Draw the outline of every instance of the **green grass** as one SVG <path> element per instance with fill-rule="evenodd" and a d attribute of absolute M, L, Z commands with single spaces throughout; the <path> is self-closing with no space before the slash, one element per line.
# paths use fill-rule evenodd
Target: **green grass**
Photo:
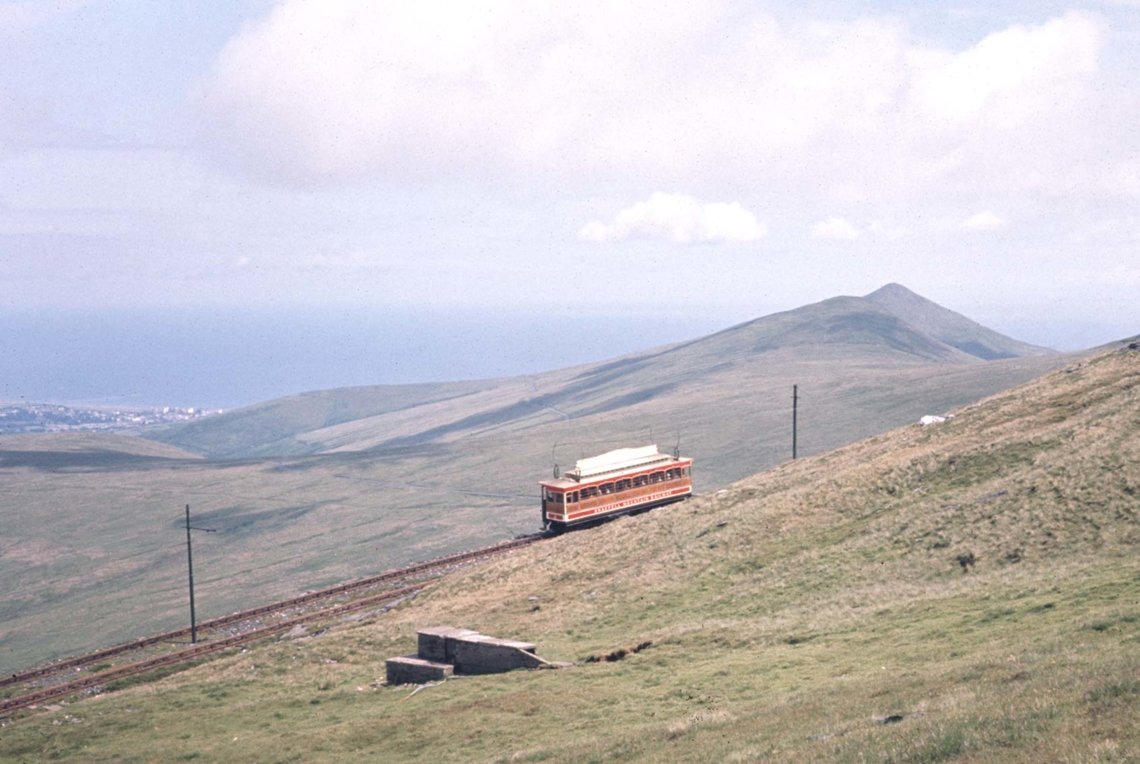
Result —
<path fill-rule="evenodd" d="M 104 698 L 20 719 L 0 730 L 0 759 L 332 761 L 902 761 L 1136 761 L 1140 753 L 1140 533 L 1127 490 L 1140 476 L 1140 371 L 1133 356 L 1117 354 L 969 409 L 940 432 L 904 428 L 819 457 L 786 464 L 714 495 L 536 545 L 451 577 L 383 617 L 330 630 L 319 637 L 278 641 Z M 574 668 L 455 679 L 422 689 L 383 686 L 383 659 L 412 651 L 417 627 L 450 624 L 536 642 L 545 657 L 578 661 Z M 1063 419 L 1039 415 L 1083 388 L 1117 391 Z M 956 465 L 975 465 L 962 480 L 930 476 L 951 458 Z M 955 558 L 968 550 L 977 562 L 965 573 Z M 993 470 L 980 455 L 1010 454 Z M 1018 444 L 1044 444 L 1027 459 Z M 947 540 L 945 546 L 925 543 L 933 533 Z"/>
<path fill-rule="evenodd" d="M 153 689 L 140 688 L 103 702 L 68 707 L 68 724 L 53 725 L 48 717 L 25 720 L 6 728 L 0 744 L 4 756 L 59 754 L 91 760 L 164 760 L 193 755 L 209 760 L 237 757 L 252 761 L 327 760 L 349 757 L 412 761 L 819 760 L 942 761 L 965 755 L 1006 760 L 1085 760 L 1093 750 L 1125 756 L 1135 738 L 1137 685 L 1124 677 L 1137 669 L 1135 656 L 1108 635 L 1080 641 L 1071 619 L 1095 613 L 1089 591 L 1120 584 L 1138 571 L 1106 566 L 1066 570 L 1080 581 L 1051 594 L 1059 601 L 1044 624 L 1023 579 L 986 581 L 984 603 L 979 591 L 948 580 L 936 600 L 911 594 L 887 614 L 873 607 L 820 627 L 809 641 L 790 644 L 765 618 L 745 617 L 729 622 L 723 607 L 664 610 L 644 626 L 664 635 L 651 646 L 620 661 L 583 664 L 568 670 L 458 679 L 412 694 L 412 688 L 376 687 L 380 656 L 408 650 L 407 623 L 354 628 L 304 643 L 279 643 L 173 677 Z M 621 621 L 589 619 L 585 635 L 565 640 L 552 633 L 542 651 L 553 656 L 575 643 L 612 643 L 627 635 Z M 807 598 L 772 615 L 795 622 L 811 621 L 802 607 L 835 608 L 834 598 Z M 993 622 L 979 617 L 996 608 L 1014 611 Z M 581 624 L 580 612 L 562 622 Z"/>
<path fill-rule="evenodd" d="M 186 624 L 184 505 L 190 504 L 196 525 L 219 530 L 194 536 L 199 616 L 221 615 L 425 558 L 485 544 L 536 529 L 535 482 L 549 474 L 552 457 L 566 463 L 607 448 L 655 440 L 664 444 L 682 433 L 682 448 L 697 459 L 698 490 L 707 492 L 786 458 L 788 390 L 797 383 L 804 398 L 800 419 L 801 453 L 819 451 L 991 392 L 1032 375 L 1062 359 L 1039 359 L 988 364 L 926 364 L 854 350 L 820 359 L 808 354 L 731 354 L 738 337 L 724 336 L 704 348 L 662 354 L 643 363 L 606 370 L 605 365 L 490 383 L 361 390 L 308 395 L 256 407 L 213 425 L 207 419 L 186 431 L 182 444 L 222 454 L 271 449 L 282 438 L 304 441 L 304 451 L 338 448 L 365 450 L 290 458 L 207 460 L 137 438 L 49 436 L 0 439 L 1 579 L 0 672 L 12 672 L 48 660 Z M 668 381 L 670 392 L 616 412 L 606 404 Z M 574 419 L 526 402 L 562 395 L 557 405 Z M 936 529 L 928 529 L 950 552 L 956 540 Z M 105 458 L 117 449 L 141 457 L 124 461 Z M 84 612 L 84 630 L 69 629 L 77 611 Z M 514 411 L 518 418 L 497 421 L 495 411 Z M 411 445 L 383 445 L 400 438 Z M 52 454 L 70 451 L 64 462 Z"/>
<path fill-rule="evenodd" d="M 106 692 L 117 692 L 134 686 L 147 684 L 187 669 L 194 665 L 193 663 L 160 668 L 141 674 L 110 681 L 101 689 Z"/>

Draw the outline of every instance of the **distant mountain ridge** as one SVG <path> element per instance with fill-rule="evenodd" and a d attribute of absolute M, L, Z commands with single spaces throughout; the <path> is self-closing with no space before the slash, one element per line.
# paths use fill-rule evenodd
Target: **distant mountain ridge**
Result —
<path fill-rule="evenodd" d="M 959 350 L 984 360 L 994 360 L 1006 358 L 1047 355 L 1056 351 L 1016 340 L 988 328 L 916 294 L 900 284 L 890 283 L 865 296 L 866 299 L 886 309 L 917 330 Z"/>
<path fill-rule="evenodd" d="M 879 376 L 889 371 L 967 367 L 995 359 L 1047 358 L 1051 351 L 1006 337 L 897 285 L 892 283 L 864 297 L 842 296 L 752 320 L 705 337 L 592 364 L 517 378 L 449 383 L 348 388 L 312 392 L 270 401 L 198 422 L 152 430 L 147 437 L 216 458 L 261 457 L 415 447 L 450 442 L 493 430 L 546 428 L 553 422 L 598 420 L 596 427 L 612 429 L 615 416 L 635 420 L 650 409 L 682 429 L 694 411 L 724 407 L 748 389 L 765 396 L 769 389 L 817 380 L 831 387 L 847 385 L 859 375 Z M 924 377 L 933 397 L 923 408 L 965 402 L 964 390 L 945 383 L 946 393 L 939 393 L 930 371 L 910 371 Z M 967 389 L 992 392 L 999 375 L 974 371 Z M 899 405 L 882 389 L 872 409 L 888 423 L 897 423 L 885 409 Z M 873 388 L 864 385 L 860 397 Z"/>
<path fill-rule="evenodd" d="M 756 319 L 688 344 L 687 348 L 700 347 L 720 353 L 734 348 L 752 353 L 768 353 L 776 351 L 793 351 L 803 357 L 831 357 L 858 354 L 868 357 L 889 357 L 927 362 L 968 362 L 967 355 L 938 339 L 916 329 L 891 311 L 865 298 L 840 296 L 806 306 Z"/>

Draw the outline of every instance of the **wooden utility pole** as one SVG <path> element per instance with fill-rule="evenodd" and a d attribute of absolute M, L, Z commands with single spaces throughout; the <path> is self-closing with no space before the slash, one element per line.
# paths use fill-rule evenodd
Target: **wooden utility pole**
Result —
<path fill-rule="evenodd" d="M 797 431 L 798 399 L 798 385 L 793 385 L 793 394 L 792 449 L 792 458 L 797 459 Z"/>
<path fill-rule="evenodd" d="M 188 571 L 189 589 L 189 597 L 191 628 L 191 640 L 192 644 L 197 642 L 194 585 L 193 572 L 191 530 L 199 530 L 207 532 L 214 532 L 215 529 L 201 528 L 193 528 L 190 524 L 190 507 L 188 503 L 185 508 L 185 522 L 187 541 Z"/>

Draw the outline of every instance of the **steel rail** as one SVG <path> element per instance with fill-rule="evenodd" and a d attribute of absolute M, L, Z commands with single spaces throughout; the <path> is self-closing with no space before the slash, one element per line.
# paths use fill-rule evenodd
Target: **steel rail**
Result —
<path fill-rule="evenodd" d="M 9 699 L 0 700 L 0 713 L 27 707 L 51 699 L 72 694 L 87 688 L 100 686 L 116 680 L 139 675 L 161 668 L 178 665 L 240 645 L 261 640 L 309 622 L 324 620 L 389 601 L 400 599 L 422 590 L 428 584 L 416 584 L 300 616 L 251 631 L 207 642 L 202 642 L 176 652 L 110 669 L 59 685 Z"/>
<path fill-rule="evenodd" d="M 170 665 L 175 665 L 249 641 L 255 641 L 301 624 L 333 617 L 418 591 L 427 584 L 417 584 L 364 597 L 345 603 L 287 619 L 271 625 L 212 641 L 154 658 L 113 668 L 31 693 L 0 700 L 0 713 L 27 707 L 47 699 L 68 695 L 87 688 Z M 437 558 L 255 608 L 212 619 L 197 625 L 200 630 L 215 629 L 329 598 L 385 583 L 413 577 L 520 548 L 541 539 L 541 534 L 518 538 L 487 547 Z M 0 678 L 0 687 L 16 684 L 51 675 L 164 642 L 171 642 L 188 636 L 192 629 L 184 627 L 142 638 Z"/>

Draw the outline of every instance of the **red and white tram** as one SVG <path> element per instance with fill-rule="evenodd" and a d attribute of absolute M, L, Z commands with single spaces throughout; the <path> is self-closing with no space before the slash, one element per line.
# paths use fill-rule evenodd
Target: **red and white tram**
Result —
<path fill-rule="evenodd" d="M 635 448 L 622 448 L 576 462 L 575 468 L 552 480 L 540 482 L 543 527 L 560 530 L 610 517 L 644 510 L 684 499 L 692 494 L 691 459 L 658 452 L 656 445 Z"/>

